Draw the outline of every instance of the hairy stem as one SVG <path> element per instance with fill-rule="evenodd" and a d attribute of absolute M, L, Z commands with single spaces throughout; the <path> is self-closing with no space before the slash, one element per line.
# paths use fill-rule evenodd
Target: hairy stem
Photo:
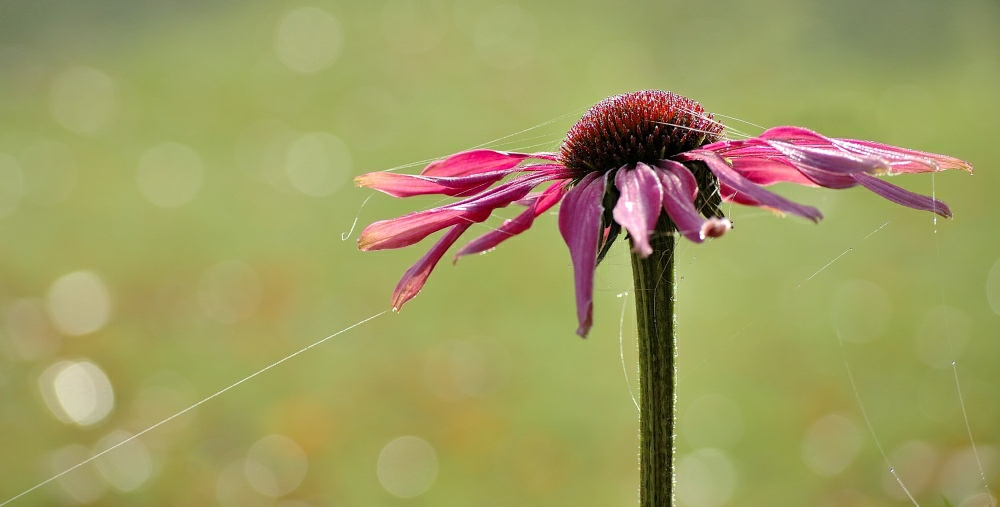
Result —
<path fill-rule="evenodd" d="M 676 379 L 675 361 L 677 354 L 674 326 L 674 243 L 673 224 L 662 216 L 650 241 L 654 253 L 644 259 L 633 252 L 632 257 L 638 332 L 640 397 L 640 506 L 645 507 L 669 507 L 674 505 L 674 462 Z"/>

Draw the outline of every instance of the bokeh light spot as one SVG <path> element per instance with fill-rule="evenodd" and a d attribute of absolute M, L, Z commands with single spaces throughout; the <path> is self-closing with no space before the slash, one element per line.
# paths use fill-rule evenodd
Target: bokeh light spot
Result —
<path fill-rule="evenodd" d="M 676 474 L 677 497 L 681 504 L 691 507 L 718 507 L 728 502 L 732 497 L 738 485 L 738 479 L 732 461 L 727 454 L 720 450 L 711 448 L 703 448 L 690 453 L 678 462 Z"/>
<path fill-rule="evenodd" d="M 866 342 L 879 337 L 885 332 L 889 320 L 891 309 L 891 302 L 887 293 L 879 286 L 871 282 L 863 280 L 855 280 L 844 283 L 837 292 L 832 305 L 833 321 L 836 329 L 844 340 L 855 342 Z"/>
<path fill-rule="evenodd" d="M 43 206 L 50 206 L 58 204 L 66 200 L 72 193 L 77 183 L 77 164 L 72 150 L 63 144 L 52 141 L 40 141 L 27 148 L 20 156 L 20 160 L 24 178 L 24 195 L 27 200 L 35 204 Z"/>
<path fill-rule="evenodd" d="M 52 85 L 49 105 L 52 116 L 63 127 L 80 134 L 92 134 L 109 124 L 116 116 L 118 107 L 116 85 L 110 77 L 101 71 L 87 67 L 76 67 L 67 70 L 56 77 Z"/>
<path fill-rule="evenodd" d="M 14 158 L 6 154 L 0 153 L 0 218 L 13 214 L 17 208 L 23 193 L 24 187 L 24 177 L 20 166 Z"/>
<path fill-rule="evenodd" d="M 683 424 L 680 428 L 687 441 L 694 447 L 711 447 L 728 448 L 738 443 L 743 433 L 743 418 L 741 409 L 732 399 L 718 394 L 708 394 L 698 398 L 688 407 L 683 416 Z"/>
<path fill-rule="evenodd" d="M 967 315 L 959 309 L 945 306 L 937 306 L 926 313 L 917 329 L 916 338 L 916 351 L 919 358 L 928 365 L 937 368 L 945 368 L 950 366 L 958 357 L 964 349 L 967 343 L 970 324 Z"/>
<path fill-rule="evenodd" d="M 305 135 L 297 139 L 289 148 L 285 166 L 288 177 L 295 188 L 304 194 L 317 197 L 329 195 L 341 188 L 351 170 L 352 161 L 349 149 L 344 142 L 332 134 L 319 132 Z"/>
<path fill-rule="evenodd" d="M 74 503 L 85 504 L 92 504 L 102 497 L 107 489 L 108 485 L 94 465 L 90 463 L 61 476 L 57 480 L 62 492 Z M 50 471 L 54 474 L 59 474 L 71 468 L 92 457 L 90 450 L 81 445 L 70 445 L 59 449 L 53 452 L 50 459 Z"/>
<path fill-rule="evenodd" d="M 272 497 L 277 497 L 285 495 L 295 490 L 301 484 L 305 477 L 308 469 L 308 461 L 304 450 L 294 441 L 287 437 L 280 435 L 269 435 L 256 442 L 249 451 L 245 463 L 245 471 L 247 480 L 252 487 L 263 494 Z"/>
<path fill-rule="evenodd" d="M 801 456 L 806 465 L 816 474 L 827 477 L 837 475 L 846 469 L 857 457 L 862 445 L 861 434 L 857 424 L 841 414 L 832 413 L 815 420 L 806 432 L 801 445 Z"/>
<path fill-rule="evenodd" d="M 380 483 L 389 493 L 402 498 L 411 498 L 422 494 L 430 488 L 435 480 L 438 472 L 438 462 L 434 448 L 423 439 L 413 436 L 403 436 L 393 440 L 384 446 L 378 459 L 377 472 Z"/>
<path fill-rule="evenodd" d="M 137 174 L 137 183 L 142 196 L 155 205 L 168 208 L 181 206 L 192 200 L 200 190 L 203 180 L 203 163 L 197 153 L 192 149 L 179 143 L 167 142 L 154 147 L 145 152 L 140 161 Z"/>
<path fill-rule="evenodd" d="M 132 491 L 143 485 L 151 476 L 153 469 L 152 459 L 148 450 L 139 438 L 125 442 L 134 435 L 122 430 L 117 430 L 102 438 L 96 445 L 95 454 L 102 452 L 117 445 L 114 449 L 95 460 L 98 468 L 107 481 L 114 487 L 122 492 Z"/>
<path fill-rule="evenodd" d="M 47 309 L 56 327 L 65 334 L 76 336 L 84 335 L 97 331 L 107 323 L 110 317 L 112 305 L 109 290 L 99 276 L 89 271 L 77 271 L 63 276 L 55 281 L 49 291 L 47 298 Z"/>
<path fill-rule="evenodd" d="M 39 378 L 39 386 L 44 399 L 49 409 L 57 418 L 66 423 L 74 423 L 80 426 L 89 426 L 99 423 L 110 413 L 114 406 L 114 394 L 111 383 L 105 373 L 95 364 L 87 360 L 77 361 L 61 361 L 47 368 Z"/>
<path fill-rule="evenodd" d="M 208 269 L 201 279 L 199 287 L 198 298 L 202 308 L 207 315 L 223 323 L 230 324 L 240 321 L 254 314 L 260 302 L 262 290 L 259 278 L 255 270 L 250 266 L 240 261 L 230 260 L 220 263 Z"/>
<path fill-rule="evenodd" d="M 343 33 L 340 23 L 328 12 L 315 7 L 301 7 L 290 11 L 283 16 L 276 31 L 274 48 L 279 60 L 291 70 L 303 73 L 314 73 L 325 69 L 331 65 L 340 53 L 343 40 Z"/>
<path fill-rule="evenodd" d="M 893 464 L 896 474 L 912 495 L 918 495 L 926 489 L 938 466 L 939 456 L 937 452 L 929 443 L 914 440 L 906 443 L 893 450 L 889 455 L 889 462 Z M 903 501 L 907 500 L 906 492 L 901 489 L 895 476 L 885 469 L 882 479 L 882 486 L 884 493 L 897 500 Z"/>

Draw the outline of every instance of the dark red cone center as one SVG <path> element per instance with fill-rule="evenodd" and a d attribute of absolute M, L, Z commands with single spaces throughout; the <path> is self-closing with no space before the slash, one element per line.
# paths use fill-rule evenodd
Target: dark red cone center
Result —
<path fill-rule="evenodd" d="M 607 171 L 639 162 L 652 163 L 721 139 L 724 128 L 697 102 L 671 92 L 656 90 L 646 90 L 606 98 L 591 108 L 569 131 L 560 149 L 561 163 L 582 175 L 594 171 Z"/>

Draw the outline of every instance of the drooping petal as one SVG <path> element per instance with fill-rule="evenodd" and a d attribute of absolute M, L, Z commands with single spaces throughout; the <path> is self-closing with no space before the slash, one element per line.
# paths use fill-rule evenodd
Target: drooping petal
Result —
<path fill-rule="evenodd" d="M 471 223 L 461 223 L 454 226 L 416 263 L 408 269 L 399 282 L 393 294 L 391 303 L 394 311 L 399 311 L 404 304 L 415 296 L 422 288 L 431 273 L 444 254 L 471 225 Z"/>
<path fill-rule="evenodd" d="M 465 217 L 468 213 L 462 210 L 439 208 L 412 213 L 396 218 L 374 222 L 364 229 L 358 239 L 358 248 L 363 251 L 371 251 L 402 248 L 416 243 L 429 235 L 442 229 L 469 221 Z"/>
<path fill-rule="evenodd" d="M 880 158 L 861 156 L 841 150 L 797 145 L 793 143 L 776 140 L 767 142 L 786 157 L 796 168 L 823 171 L 838 174 L 850 174 L 864 172 L 874 173 L 886 172 L 890 169 L 887 163 Z"/>
<path fill-rule="evenodd" d="M 661 169 L 658 173 L 663 189 L 663 199 L 661 205 L 670 217 L 680 233 L 693 242 L 698 243 L 704 241 L 703 228 L 706 220 L 698 211 L 694 205 L 698 190 L 697 181 L 692 173 L 682 164 L 669 160 L 662 160 L 656 165 Z"/>
<path fill-rule="evenodd" d="M 834 144 L 845 150 L 862 155 L 882 158 L 889 164 L 891 168 L 888 174 L 915 173 L 955 169 L 973 172 L 973 167 L 968 162 L 955 158 L 943 155 L 897 147 L 869 141 L 846 139 L 833 139 Z"/>
<path fill-rule="evenodd" d="M 505 170 L 515 167 L 523 161 L 530 158 L 537 158 L 549 160 L 554 160 L 554 155 L 545 153 L 528 154 L 524 153 L 506 152 L 484 149 L 476 149 L 458 153 L 441 160 L 431 162 L 420 174 L 426 176 L 455 177 L 467 176 L 480 173 Z"/>
<path fill-rule="evenodd" d="M 505 240 L 523 232 L 530 228 L 536 218 L 561 200 L 566 191 L 566 182 L 558 182 L 542 192 L 534 199 L 527 209 L 513 219 L 507 220 L 498 228 L 486 233 L 471 241 L 459 250 L 455 256 L 455 262 L 460 257 L 471 254 L 484 252 L 493 248 Z"/>
<path fill-rule="evenodd" d="M 620 196 L 612 212 L 613 219 L 628 231 L 635 251 L 643 257 L 648 257 L 652 252 L 652 248 L 649 244 L 649 234 L 655 227 L 664 200 L 664 190 L 655 171 L 646 164 L 639 162 L 634 169 L 621 168 L 616 172 L 615 183 L 620 192 Z"/>
<path fill-rule="evenodd" d="M 475 194 L 484 190 L 499 181 L 513 171 L 507 170 L 493 171 L 460 177 L 441 177 L 383 172 L 377 172 L 369 173 L 356 177 L 354 181 L 357 186 L 371 188 L 395 197 L 407 197 L 419 195 L 438 194 L 450 196 L 466 196 Z"/>
<path fill-rule="evenodd" d="M 952 212 L 946 204 L 933 198 L 908 191 L 897 186 L 866 174 L 853 174 L 857 182 L 869 190 L 895 203 L 915 209 L 933 212 L 945 218 L 952 218 Z"/>
<path fill-rule="evenodd" d="M 814 207 L 796 203 L 769 191 L 743 177 L 737 172 L 718 154 L 700 149 L 676 155 L 677 159 L 688 161 L 696 160 L 705 163 L 710 170 L 719 178 L 720 184 L 727 186 L 736 193 L 744 194 L 761 205 L 816 221 L 822 218 L 822 214 Z"/>
<path fill-rule="evenodd" d="M 362 232 L 358 240 L 359 248 L 365 251 L 400 248 L 414 244 L 434 232 L 459 223 L 473 223 L 485 221 L 493 211 L 522 198 L 534 187 L 550 178 L 549 174 L 535 174 L 511 180 L 474 196 L 449 205 L 413 213 L 396 218 L 373 223 Z"/>
<path fill-rule="evenodd" d="M 576 333 L 585 338 L 592 324 L 593 294 L 593 280 L 596 262 L 598 243 L 601 232 L 601 220 L 603 213 L 602 201 L 605 190 L 605 175 L 594 172 L 588 174 L 573 188 L 565 196 L 560 207 L 558 223 L 561 235 L 569 248 L 574 270 L 577 309 L 579 326 Z"/>
<path fill-rule="evenodd" d="M 768 158 L 747 157 L 731 159 L 731 165 L 740 175 L 753 182 L 763 186 L 784 182 L 794 183 L 806 186 L 820 186 L 803 174 L 782 157 Z"/>

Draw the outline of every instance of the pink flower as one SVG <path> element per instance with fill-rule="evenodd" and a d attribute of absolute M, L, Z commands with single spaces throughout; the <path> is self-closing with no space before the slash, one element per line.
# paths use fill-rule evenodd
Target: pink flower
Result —
<path fill-rule="evenodd" d="M 730 140 L 723 136 L 724 127 L 694 101 L 670 92 L 651 90 L 610 97 L 595 105 L 570 129 L 558 153 L 517 153 L 480 149 L 462 152 L 431 163 L 418 175 L 375 172 L 356 177 L 356 183 L 396 197 L 436 194 L 462 198 L 456 202 L 369 225 L 358 240 L 360 250 L 395 249 L 415 244 L 436 231 L 448 230 L 404 275 L 391 298 L 395 311 L 418 293 L 442 256 L 472 224 L 485 222 L 495 210 L 515 203 L 527 207 L 518 216 L 474 239 L 458 250 L 454 258 L 486 251 L 531 227 L 535 218 L 561 201 L 558 224 L 574 265 L 579 334 L 585 337 L 592 324 L 593 271 L 622 227 L 629 233 L 634 250 L 643 257 L 653 253 L 648 239 L 664 211 L 681 235 L 694 242 L 723 235 L 731 226 L 718 209 L 719 200 L 770 209 L 817 221 L 823 216 L 816 208 L 790 201 L 762 187 L 781 181 L 837 189 L 860 185 L 897 204 L 950 217 L 952 213 L 946 204 L 888 183 L 875 176 L 960 169 L 972 171 L 971 165 L 955 158 L 859 140 L 828 138 L 802 127 L 776 127 L 750 139 Z M 532 191 L 548 183 L 542 191 Z"/>

